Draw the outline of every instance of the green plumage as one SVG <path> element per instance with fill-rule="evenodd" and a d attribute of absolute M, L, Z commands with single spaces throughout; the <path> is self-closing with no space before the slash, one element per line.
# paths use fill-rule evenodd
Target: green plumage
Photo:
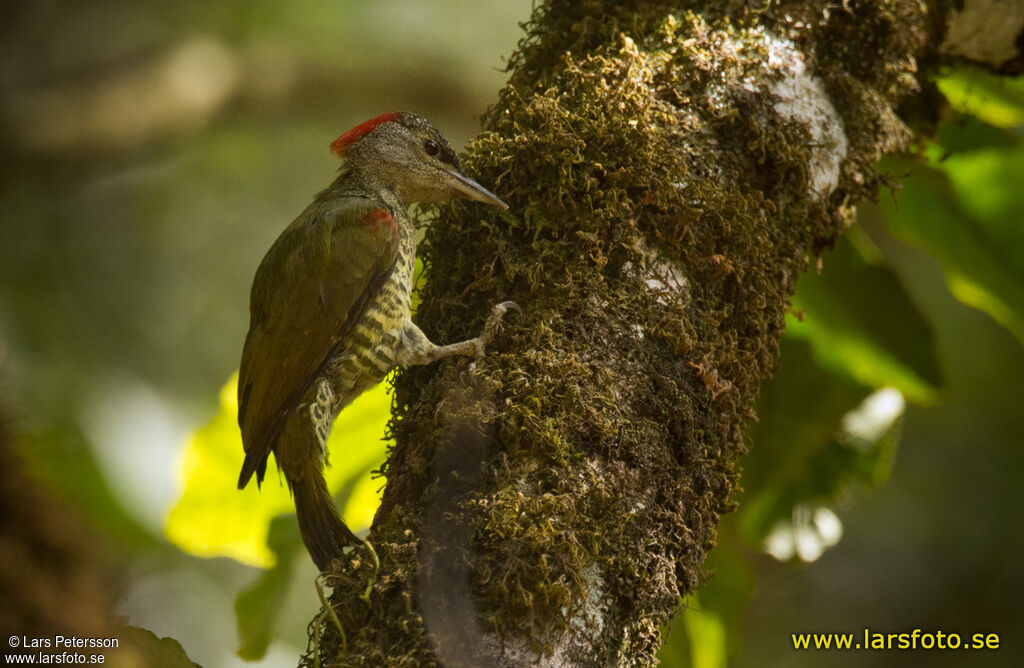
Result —
<path fill-rule="evenodd" d="M 385 292 L 396 295 L 400 290 L 399 261 L 400 233 L 386 203 L 346 192 L 341 178 L 312 203 L 276 241 L 257 270 L 251 294 L 251 324 L 243 351 L 239 383 L 240 400 L 239 421 L 247 454 L 239 482 L 243 487 L 255 471 L 261 483 L 268 456 L 288 420 L 300 403 L 313 401 L 318 390 L 316 383 L 336 356 L 365 355 L 380 338 L 385 324 L 396 328 L 408 314 L 393 309 L 391 323 L 364 322 L 368 305 L 379 303 Z M 376 220 L 379 211 L 385 211 L 390 225 Z"/>

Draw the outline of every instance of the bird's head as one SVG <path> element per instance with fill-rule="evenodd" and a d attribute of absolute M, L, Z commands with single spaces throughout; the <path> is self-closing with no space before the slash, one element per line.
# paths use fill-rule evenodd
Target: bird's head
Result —
<path fill-rule="evenodd" d="M 506 204 L 485 188 L 462 173 L 457 155 L 439 131 L 423 118 L 408 112 L 391 112 L 366 121 L 343 134 L 331 144 L 331 151 L 345 160 L 346 169 L 359 172 L 363 178 L 393 190 L 406 204 L 414 202 L 435 202 L 463 198 L 507 208 Z"/>

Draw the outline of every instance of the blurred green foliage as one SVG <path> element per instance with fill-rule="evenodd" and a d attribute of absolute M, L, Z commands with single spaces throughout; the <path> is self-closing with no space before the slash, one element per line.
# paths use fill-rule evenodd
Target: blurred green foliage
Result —
<path fill-rule="evenodd" d="M 881 167 L 900 178 L 900 189 L 877 206 L 862 207 L 861 218 L 867 223 L 851 230 L 823 260 L 823 269 L 800 277 L 782 349 L 780 370 L 762 388 L 758 408 L 759 421 L 750 426 L 751 451 L 744 460 L 743 489 L 737 512 L 723 521 L 718 545 L 710 554 L 706 567 L 716 575 L 698 594 L 685 602 L 689 610 L 671 623 L 670 639 L 660 655 L 664 666 L 706 668 L 731 665 L 762 652 L 744 652 L 745 614 L 768 571 L 759 553 L 785 559 L 813 561 L 839 542 L 835 526 L 817 526 L 814 517 L 836 518 L 832 510 L 850 506 L 851 499 L 889 480 L 903 423 L 901 405 L 891 406 L 870 438 L 851 432 L 878 403 L 882 388 L 894 389 L 918 407 L 942 403 L 948 395 L 931 317 L 904 288 L 905 257 L 900 253 L 887 254 L 874 239 L 893 247 L 889 236 L 927 251 L 940 262 L 950 293 L 963 303 L 987 314 L 1024 342 L 1024 84 L 969 68 L 956 68 L 939 80 L 954 109 L 935 142 L 927 144 L 919 154 L 886 158 Z M 811 625 L 787 631 L 859 632 L 861 628 L 823 628 L 809 619 Z M 1012 447 L 1014 435 L 988 435 Z M 781 635 L 775 639 L 777 650 L 792 650 Z M 904 621 L 911 629 L 924 623 L 918 618 Z M 1000 373 L 984 369 L 996 383 Z"/>
<path fill-rule="evenodd" d="M 284 4 L 271 2 L 161 3 L 110 0 L 97 3 L 25 3 L 12 8 L 3 26 L 0 188 L 0 355 L 5 393 L 21 432 L 18 444 L 34 474 L 76 505 L 110 538 L 126 565 L 122 610 L 163 635 L 174 635 L 205 666 L 221 665 L 224 650 L 274 663 L 273 640 L 284 637 L 296 648 L 316 607 L 312 570 L 298 540 L 287 491 L 271 470 L 263 489 L 234 490 L 241 459 L 232 380 L 245 330 L 247 289 L 260 256 L 336 167 L 325 146 L 337 133 L 380 111 L 410 107 L 432 118 L 458 146 L 476 130 L 470 115 L 485 108 L 503 80 L 501 55 L 510 53 L 530 3 L 408 2 Z M 920 156 L 887 159 L 886 168 L 902 180 L 898 195 L 861 209 L 861 222 L 799 285 L 778 374 L 763 389 L 737 512 L 725 519 L 707 568 L 715 574 L 672 625 L 662 656 L 664 666 L 763 665 L 765 655 L 793 665 L 816 665 L 822 657 L 787 655 L 786 632 L 940 624 L 957 631 L 1001 631 L 1020 623 L 1021 486 L 1024 311 L 1024 82 L 958 67 L 938 81 L 954 112 Z M 346 410 L 332 435 L 330 483 L 354 529 L 369 525 L 380 483 L 368 474 L 383 461 L 390 397 L 383 385 Z M 149 431 L 134 433 L 115 449 L 87 427 L 105 387 L 136 382 L 155 389 L 180 424 L 199 425 L 179 455 L 161 456 Z M 168 504 L 166 533 L 143 523 L 108 463 L 137 448 L 149 451 L 155 476 L 179 465 L 182 489 Z M 897 389 L 910 405 L 869 437 L 853 428 L 884 389 Z M 852 665 L 931 664 L 928 658 L 832 657 Z M 974 310 L 957 308 L 945 290 Z"/>
<path fill-rule="evenodd" d="M 951 292 L 962 302 L 986 312 L 1024 342 L 1024 191 L 1024 152 L 1020 151 L 1021 139 L 1009 131 L 1001 133 L 1003 144 L 994 144 L 999 130 L 962 117 L 946 127 L 943 137 L 962 148 L 954 151 L 938 144 L 928 152 L 929 161 L 923 165 L 905 158 L 892 158 L 883 163 L 895 173 L 911 173 L 896 200 L 883 201 L 883 211 L 896 237 L 926 249 L 942 263 Z"/>
<path fill-rule="evenodd" d="M 939 77 L 936 82 L 956 113 L 962 117 L 956 123 L 968 118 L 975 118 L 982 124 L 995 128 L 1018 128 L 1024 124 L 1024 80 L 1010 76 L 997 75 L 978 68 L 963 66 L 952 68 Z M 944 133 L 942 144 L 948 146 L 949 133 Z"/>
<path fill-rule="evenodd" d="M 926 403 L 936 399 L 941 383 L 941 375 L 935 355 L 932 333 L 928 324 L 907 295 L 895 274 L 883 264 L 862 230 L 855 228 L 823 259 L 827 266 L 821 273 L 808 273 L 800 278 L 792 304 L 799 316 L 788 318 L 786 334 L 789 338 L 810 341 L 817 362 L 837 374 L 847 376 L 869 387 L 895 386 L 905 396 L 920 403 Z"/>
<path fill-rule="evenodd" d="M 239 656 L 250 661 L 259 659 L 264 656 L 271 642 L 279 631 L 279 619 L 288 591 L 291 578 L 295 576 L 294 559 L 304 557 L 304 550 L 296 522 L 286 515 L 280 515 L 271 519 L 266 543 L 275 556 L 275 563 L 254 583 L 239 594 L 235 603 L 235 613 L 238 619 L 238 626 L 241 645 L 238 652 Z"/>
<path fill-rule="evenodd" d="M 237 420 L 237 375 L 221 391 L 220 412 L 190 439 L 185 451 L 182 497 L 168 515 L 165 532 L 169 539 L 182 549 L 198 556 L 228 556 L 249 564 L 266 568 L 276 565 L 275 553 L 290 552 L 278 537 L 275 546 L 267 542 L 272 520 L 277 516 L 293 512 L 293 505 L 286 487 L 271 463 L 261 489 L 253 482 L 243 491 L 236 490 L 242 446 Z M 326 472 L 329 486 L 338 497 L 345 521 L 355 531 L 367 529 L 379 502 L 377 490 L 383 483 L 374 481 L 371 472 L 382 464 L 385 455 L 384 430 L 390 414 L 391 397 L 386 384 L 381 384 L 359 397 L 337 419 L 328 444 L 332 457 Z"/>

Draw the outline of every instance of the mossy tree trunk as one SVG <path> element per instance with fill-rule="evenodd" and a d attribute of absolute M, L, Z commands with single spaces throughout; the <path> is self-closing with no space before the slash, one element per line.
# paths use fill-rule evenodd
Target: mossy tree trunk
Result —
<path fill-rule="evenodd" d="M 660 630 L 684 595 L 698 588 L 719 519 L 734 503 L 744 439 L 759 384 L 773 373 L 793 285 L 851 223 L 856 202 L 875 197 L 884 178 L 871 166 L 884 152 L 903 149 L 934 122 L 942 101 L 922 73 L 939 62 L 951 10 L 943 2 L 615 2 L 552 0 L 537 8 L 510 66 L 512 77 L 485 122 L 487 131 L 468 148 L 468 170 L 512 205 L 507 213 L 458 204 L 440 211 L 420 249 L 430 271 L 417 321 L 435 341 L 456 341 L 476 334 L 492 303 L 511 298 L 521 305 L 479 362 L 451 361 L 401 374 L 396 382 L 395 447 L 387 466 L 387 489 L 369 539 L 380 558 L 379 575 L 362 549 L 330 579 L 338 624 L 324 616 L 315 621 L 317 644 L 304 661 L 346 665 L 551 666 L 650 665 L 662 640 Z"/>

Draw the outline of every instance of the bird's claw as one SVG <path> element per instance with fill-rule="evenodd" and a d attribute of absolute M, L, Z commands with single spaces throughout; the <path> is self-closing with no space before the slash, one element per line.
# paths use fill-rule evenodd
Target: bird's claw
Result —
<path fill-rule="evenodd" d="M 512 310 L 518 312 L 522 312 L 522 308 L 515 302 L 510 300 L 506 300 L 498 304 L 493 307 L 493 312 L 500 317 L 502 315 L 508 310 Z"/>
<path fill-rule="evenodd" d="M 495 305 L 492 309 L 491 315 L 489 316 L 481 333 L 476 339 L 476 356 L 479 358 L 484 356 L 486 346 L 493 337 L 501 323 L 504 316 L 507 311 L 512 310 L 518 312 L 522 311 L 521 307 L 514 301 L 504 301 Z"/>

